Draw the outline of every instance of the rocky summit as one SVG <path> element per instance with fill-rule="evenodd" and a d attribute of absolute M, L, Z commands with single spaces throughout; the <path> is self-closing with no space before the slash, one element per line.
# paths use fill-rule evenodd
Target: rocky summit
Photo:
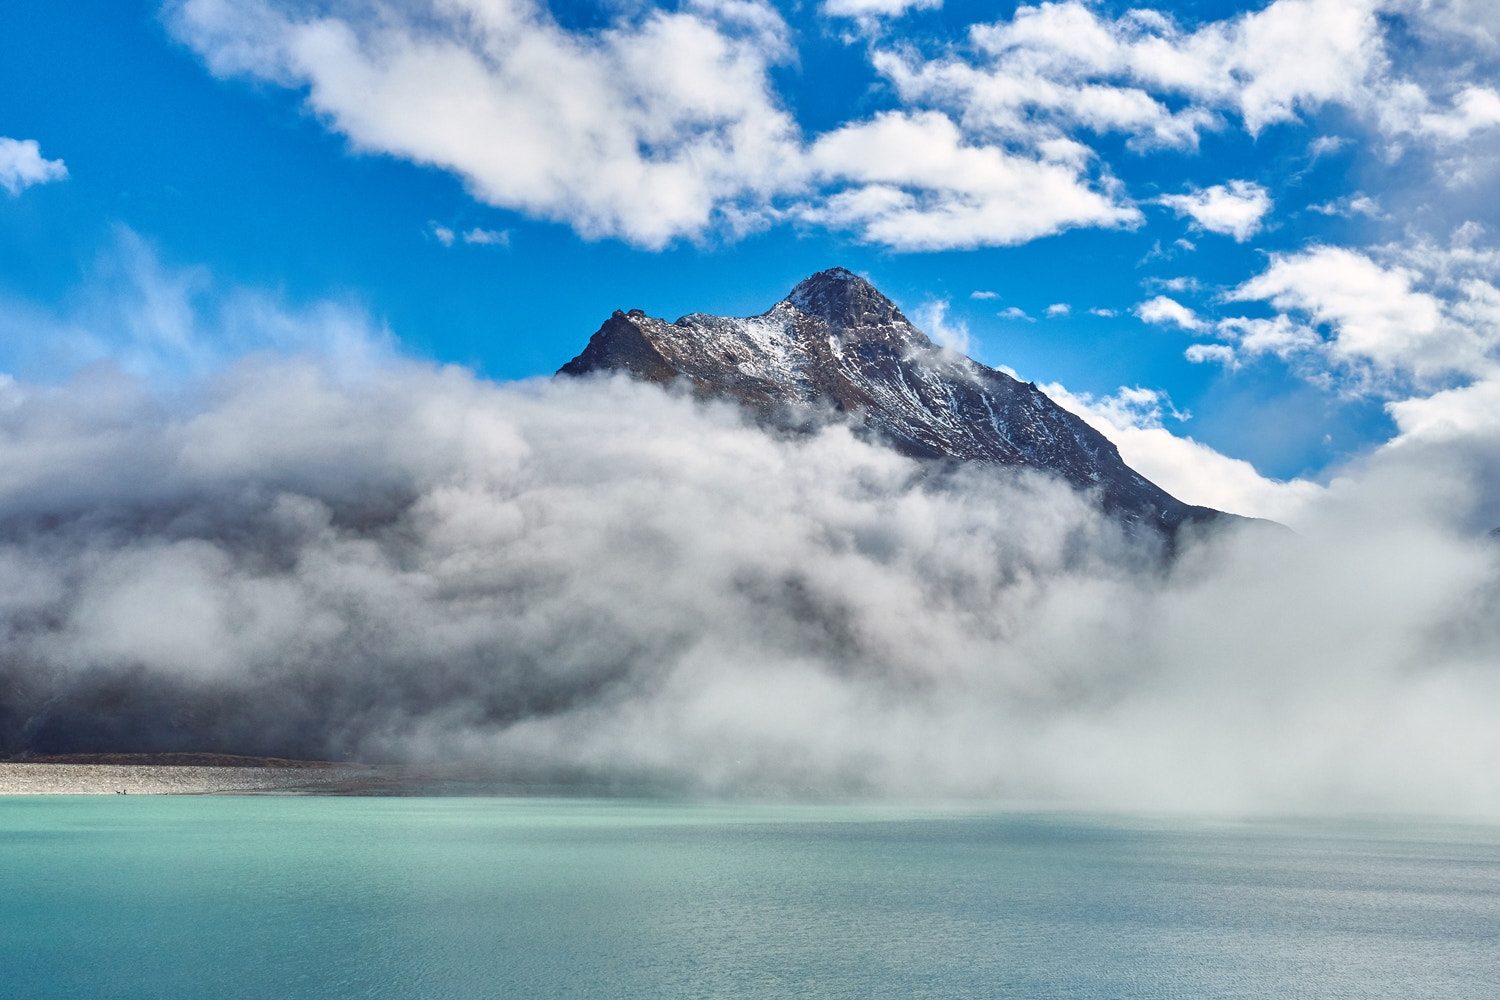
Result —
<path fill-rule="evenodd" d="M 559 375 L 620 371 L 663 384 L 685 379 L 698 394 L 734 398 L 769 420 L 822 407 L 842 413 L 864 431 L 916 459 L 981 462 L 1043 470 L 1095 496 L 1105 509 L 1132 525 L 1155 527 L 1173 536 L 1182 525 L 1237 518 L 1209 508 L 1184 504 L 1127 466 L 1113 443 L 1037 388 L 933 343 L 870 283 L 844 268 L 835 268 L 809 276 L 766 313 L 740 319 L 693 313 L 671 322 L 646 316 L 641 310 L 616 311 Z"/>

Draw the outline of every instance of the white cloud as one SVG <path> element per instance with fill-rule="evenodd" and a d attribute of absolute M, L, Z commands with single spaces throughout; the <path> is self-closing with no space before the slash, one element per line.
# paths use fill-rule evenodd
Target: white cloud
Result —
<path fill-rule="evenodd" d="M 1178 436 L 1163 426 L 1164 416 L 1187 419 L 1173 408 L 1166 394 L 1158 390 L 1124 387 L 1111 396 L 1097 398 L 1085 393 L 1072 393 L 1058 383 L 1041 387 L 1050 397 L 1100 431 L 1116 445 L 1127 464 L 1184 502 L 1295 524 L 1308 506 L 1324 494 L 1324 488 L 1306 480 L 1280 481 L 1261 476 L 1249 462 L 1227 456 L 1189 437 Z"/>
<path fill-rule="evenodd" d="M 1109 308 L 1091 308 L 1088 312 L 1092 315 L 1104 318 L 1112 318 L 1118 315 L 1117 311 Z"/>
<path fill-rule="evenodd" d="M 1195 332 L 1207 329 L 1208 324 L 1199 318 L 1193 310 L 1166 296 L 1159 295 L 1136 306 L 1134 312 L 1143 322 L 1160 325 L 1174 325 L 1182 329 Z"/>
<path fill-rule="evenodd" d="M 1315 324 L 1325 324 L 1334 332 L 1328 348 L 1334 358 L 1348 362 L 1368 362 L 1381 369 L 1410 371 L 1421 376 L 1468 366 L 1483 352 L 1472 334 L 1446 323 L 1441 301 L 1432 294 L 1416 289 L 1417 273 L 1407 268 L 1382 266 L 1363 254 L 1339 247 L 1317 246 L 1299 253 L 1272 255 L 1270 267 L 1228 294 L 1231 301 L 1264 300 L 1283 312 L 1301 312 Z"/>
<path fill-rule="evenodd" d="M 605 31 L 566 30 L 535 0 L 431 0 L 396 8 L 355 0 L 323 15 L 293 12 L 284 0 L 180 0 L 168 12 L 173 30 L 221 76 L 247 75 L 306 90 L 308 106 L 359 150 L 386 152 L 456 172 L 479 200 L 569 224 L 586 237 L 615 236 L 652 249 L 712 230 L 734 236 L 785 218 L 855 232 L 863 240 L 909 251 L 1015 244 L 1080 226 L 1135 226 L 1143 218 L 1085 145 L 1055 134 L 1019 144 L 989 140 L 934 109 L 897 109 L 842 124 L 807 144 L 773 87 L 770 68 L 793 58 L 787 26 L 765 0 L 688 0 L 677 12 L 634 8 Z"/>
<path fill-rule="evenodd" d="M 767 68 L 789 56 L 786 26 L 772 8 L 758 0 L 690 1 L 676 12 L 654 10 L 596 33 L 567 31 L 535 0 L 432 0 L 398 8 L 357 0 L 325 15 L 293 11 L 270 0 L 186 0 L 170 8 L 169 24 L 220 76 L 247 75 L 306 90 L 308 106 L 359 149 L 389 153 L 457 172 L 480 201 L 571 224 L 586 237 L 617 236 L 651 248 L 701 231 L 725 211 L 744 223 L 762 212 L 770 195 L 798 182 L 800 157 L 798 130 L 771 90 Z"/>
<path fill-rule="evenodd" d="M 1387 5 L 1390 9 L 1405 16 L 1409 25 L 1417 30 L 1428 42 L 1450 43 L 1455 39 L 1466 40 L 1481 52 L 1492 55 L 1500 51 L 1500 10 L 1489 0 L 1393 0 Z"/>
<path fill-rule="evenodd" d="M 432 222 L 427 231 L 445 247 L 453 247 L 457 241 L 469 245 L 492 246 L 510 246 L 510 230 L 488 230 L 476 227 L 457 233 L 453 228 Z"/>
<path fill-rule="evenodd" d="M 1186 544 L 1172 567 L 1148 557 L 1070 490 L 1014 471 L 971 468 L 935 483 L 912 462 L 836 427 L 780 438 L 746 425 L 737 410 L 620 379 L 494 385 L 456 368 L 401 362 L 352 378 L 320 358 L 247 362 L 161 402 L 118 376 L 28 394 L 0 416 L 0 517 L 27 526 L 1 547 L 0 657 L 5 696 L 15 729 L 80 704 L 107 703 L 127 740 L 170 712 L 191 740 L 261 739 L 305 753 L 400 759 L 528 760 L 698 793 L 1045 801 L 1106 808 L 1289 812 L 1344 809 L 1497 815 L 1496 594 L 1495 550 L 1440 515 L 1477 483 L 1445 482 L 1424 508 L 1410 502 L 1412 461 L 1372 483 L 1278 483 L 1162 427 L 1169 401 L 1145 388 L 1069 404 L 1116 439 L 1124 456 L 1184 499 L 1291 520 L 1302 533 L 1253 532 Z M 150 711 L 131 713 L 139 683 Z"/>
<path fill-rule="evenodd" d="M 903 250 L 932 250 L 1016 244 L 1078 226 L 1129 227 L 1142 220 L 1139 210 L 1120 200 L 1111 182 L 1091 183 L 1086 174 L 1087 152 L 1073 143 L 1050 147 L 1033 156 L 1016 155 L 999 147 L 970 144 L 954 121 L 939 112 L 918 113 L 884 112 L 867 122 L 847 125 L 818 138 L 809 151 L 809 163 L 816 174 L 829 181 L 845 181 L 857 185 L 801 210 L 802 219 L 833 227 L 855 229 L 864 240 Z"/>
<path fill-rule="evenodd" d="M 12 196 L 18 195 L 28 187 L 64 179 L 69 175 L 63 160 L 46 160 L 41 156 L 39 143 L 35 140 L 18 140 L 0 136 L 0 187 L 4 187 Z"/>
<path fill-rule="evenodd" d="M 1484 244 L 1483 227 L 1466 224 L 1455 229 L 1447 246 L 1420 239 L 1359 250 L 1315 244 L 1297 253 L 1272 254 L 1265 270 L 1225 295 L 1227 301 L 1264 301 L 1277 311 L 1272 317 L 1226 317 L 1213 326 L 1217 337 L 1234 345 L 1239 359 L 1274 353 L 1316 384 L 1345 393 L 1374 393 L 1399 400 L 1403 395 L 1425 396 L 1463 382 L 1489 380 L 1500 361 L 1500 254 Z"/>
<path fill-rule="evenodd" d="M 1142 283 L 1148 288 L 1180 293 L 1200 290 L 1201 284 L 1197 278 L 1190 276 L 1179 276 L 1168 279 L 1156 278 L 1148 278 Z"/>
<path fill-rule="evenodd" d="M 1240 366 L 1234 348 L 1225 344 L 1207 344 L 1199 343 L 1191 345 L 1185 349 L 1184 356 L 1190 363 L 1217 363 L 1228 369 L 1234 369 Z"/>
<path fill-rule="evenodd" d="M 999 318 L 1019 320 L 1030 322 L 1034 321 L 1026 312 L 1018 307 L 1010 306 L 996 314 Z"/>
<path fill-rule="evenodd" d="M 1251 356 L 1274 354 L 1285 360 L 1322 346 L 1322 339 L 1314 328 L 1283 314 L 1270 318 L 1231 317 L 1222 320 L 1214 326 L 1218 336 L 1235 342 L 1240 354 Z M 1189 349 L 1189 360 L 1216 359 L 1224 345 L 1195 345 Z M 1192 351 L 1201 351 L 1203 358 L 1192 357 Z"/>
<path fill-rule="evenodd" d="M 1136 10 L 1111 21 L 1080 0 L 1019 7 L 1011 20 L 972 27 L 970 37 L 980 56 L 972 61 L 953 55 L 926 62 L 912 50 L 899 47 L 877 53 L 876 64 L 908 99 L 936 100 L 961 108 L 966 126 L 1007 135 L 1029 134 L 1039 127 L 1123 132 L 1139 146 L 1194 147 L 1202 130 L 1220 127 L 1222 111 L 1235 112 L 1251 134 L 1332 101 L 1355 102 L 1364 95 L 1363 83 L 1381 63 L 1381 40 L 1372 0 L 1277 0 L 1263 9 L 1186 31 L 1157 12 Z"/>
<path fill-rule="evenodd" d="M 462 233 L 462 240 L 467 244 L 491 246 L 508 246 L 510 242 L 510 234 L 508 230 L 488 230 L 480 228 L 473 228 Z"/>
<path fill-rule="evenodd" d="M 1339 103 L 1401 142 L 1453 147 L 1439 167 L 1451 183 L 1480 178 L 1490 157 L 1458 148 L 1500 123 L 1500 90 L 1480 84 L 1457 85 L 1441 72 L 1402 76 L 1381 13 L 1395 5 L 1421 23 L 1442 21 L 1437 4 L 1419 0 L 1275 0 L 1259 9 L 1187 29 L 1160 13 L 1135 9 L 1113 18 L 1086 0 L 1023 5 L 1008 19 L 972 26 L 967 43 L 932 55 L 910 40 L 874 31 L 869 58 L 892 85 L 897 101 L 866 119 L 837 121 L 821 136 L 803 136 L 772 71 L 796 60 L 791 32 L 768 0 L 687 0 L 671 11 L 640 4 L 607 4 L 615 19 L 592 31 L 564 27 L 539 0 L 421 0 L 395 5 L 369 0 L 309 6 L 293 0 L 168 0 L 166 22 L 220 76 L 247 76 L 303 92 L 309 109 L 358 151 L 387 153 L 456 173 L 478 200 L 567 224 L 587 238 L 616 237 L 650 249 L 709 236 L 732 238 L 786 220 L 852 231 L 862 240 L 907 252 L 1012 245 L 1074 228 L 1138 226 L 1144 217 L 1088 141 L 1104 132 L 1123 134 L 1132 149 L 1195 147 L 1202 132 L 1238 125 L 1252 134 Z M 1202 228 L 1245 241 L 1261 227 L 1272 203 L 1264 188 L 1237 179 L 1161 200 Z M 934 4 L 934 0 L 828 0 L 823 12 L 864 21 Z M 1310 147 L 1314 157 L 1334 147 L 1327 135 Z"/>
<path fill-rule="evenodd" d="M 1444 443 L 1481 436 L 1493 436 L 1500 431 L 1500 379 L 1490 377 L 1466 386 L 1440 391 L 1431 395 L 1390 402 L 1385 406 L 1398 427 L 1399 435 L 1389 446 L 1408 448 L 1416 444 Z"/>
<path fill-rule="evenodd" d="M 1415 83 L 1405 82 L 1391 86 L 1387 99 L 1381 105 L 1382 124 L 1389 133 L 1426 137 L 1444 145 L 1462 142 L 1479 132 L 1500 126 L 1500 93 L 1489 87 L 1467 86 L 1454 95 L 1446 108 L 1436 106 L 1427 92 Z"/>
<path fill-rule="evenodd" d="M 1069 315 L 1071 311 L 1070 305 L 1066 303 L 1055 303 L 1048 306 L 1045 313 L 1048 318 L 1062 317 Z"/>
<path fill-rule="evenodd" d="M 970 293 L 970 299 L 981 300 L 990 300 L 999 298 L 998 292 L 977 290 Z"/>
<path fill-rule="evenodd" d="M 1263 219 L 1274 205 L 1266 189 L 1261 185 L 1241 180 L 1230 180 L 1227 185 L 1215 185 L 1208 188 L 1181 195 L 1164 195 L 1157 202 L 1173 209 L 1178 216 L 1190 216 L 1198 227 L 1211 232 L 1232 236 L 1238 242 L 1244 242 L 1261 229 Z"/>
<path fill-rule="evenodd" d="M 877 17 L 898 17 L 910 10 L 938 8 L 942 5 L 942 0 L 825 0 L 821 9 L 825 16 L 858 19 Z"/>
<path fill-rule="evenodd" d="M 1326 155 L 1330 155 L 1350 145 L 1353 141 L 1343 136 L 1326 135 L 1317 137 L 1309 144 L 1308 151 L 1310 157 L 1315 161 Z"/>
<path fill-rule="evenodd" d="M 1456 96 L 1451 110 L 1423 116 L 1419 123 L 1419 130 L 1451 142 L 1460 141 L 1467 138 L 1475 132 L 1500 126 L 1500 93 L 1490 87 L 1468 87 Z"/>

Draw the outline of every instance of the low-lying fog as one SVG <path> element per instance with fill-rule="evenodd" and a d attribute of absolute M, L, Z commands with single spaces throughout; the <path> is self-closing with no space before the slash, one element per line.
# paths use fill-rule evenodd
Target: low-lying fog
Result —
<path fill-rule="evenodd" d="M 1171 569 L 1067 489 L 1038 476 L 977 467 L 939 477 L 838 427 L 783 441 L 745 424 L 737 411 L 620 380 L 497 383 L 408 360 L 368 366 L 265 356 L 169 390 L 97 368 L 60 387 L 0 384 L 0 738 L 11 751 L 195 749 L 382 760 L 539 759 L 631 780 L 646 777 L 693 792 L 769 795 L 965 796 L 1156 809 L 1389 810 L 1500 814 L 1500 547 L 1484 530 L 1497 449 L 1489 440 L 1379 450 L 1305 507 L 1291 532 L 1249 531 L 1189 544 Z"/>

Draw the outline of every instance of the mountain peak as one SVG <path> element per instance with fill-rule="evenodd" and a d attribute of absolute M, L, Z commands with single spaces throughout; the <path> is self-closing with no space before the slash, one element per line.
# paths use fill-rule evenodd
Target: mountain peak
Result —
<path fill-rule="evenodd" d="M 835 267 L 812 275 L 795 286 L 785 301 L 805 314 L 825 319 L 835 330 L 886 325 L 898 320 L 904 323 L 905 318 L 894 304 L 862 277 L 842 267 Z"/>
<path fill-rule="evenodd" d="M 639 378 L 662 383 L 683 381 L 699 394 L 737 400 L 772 424 L 787 421 L 802 427 L 810 411 L 838 412 L 859 432 L 921 460 L 980 462 L 1036 469 L 1059 477 L 1129 524 L 1158 529 L 1170 536 L 1182 525 L 1222 518 L 1218 512 L 1182 503 L 1128 467 L 1111 441 L 1030 384 L 937 347 L 869 282 L 845 268 L 831 268 L 801 281 L 781 304 L 756 317 L 736 318 L 693 313 L 671 323 L 636 312 L 616 313 L 595 333 L 581 354 L 562 367 L 559 374 L 582 375 L 599 371 L 626 371 Z"/>

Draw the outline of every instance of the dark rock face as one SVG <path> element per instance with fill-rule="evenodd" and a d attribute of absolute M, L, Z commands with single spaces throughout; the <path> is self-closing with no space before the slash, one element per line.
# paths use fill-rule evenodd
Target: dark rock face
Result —
<path fill-rule="evenodd" d="M 1237 517 L 1180 502 L 1125 465 L 1113 443 L 1036 388 L 934 344 L 889 300 L 863 279 L 841 267 L 810 276 L 765 314 L 741 319 L 691 313 L 671 324 L 638 311 L 616 312 L 591 339 L 582 353 L 560 369 L 559 374 L 623 371 L 660 384 L 685 379 L 701 395 L 732 397 L 769 419 L 814 407 L 832 407 L 905 454 L 922 459 L 976 461 L 1044 470 L 1096 495 L 1104 508 L 1132 525 L 1157 527 L 1172 535 L 1182 525 Z"/>

